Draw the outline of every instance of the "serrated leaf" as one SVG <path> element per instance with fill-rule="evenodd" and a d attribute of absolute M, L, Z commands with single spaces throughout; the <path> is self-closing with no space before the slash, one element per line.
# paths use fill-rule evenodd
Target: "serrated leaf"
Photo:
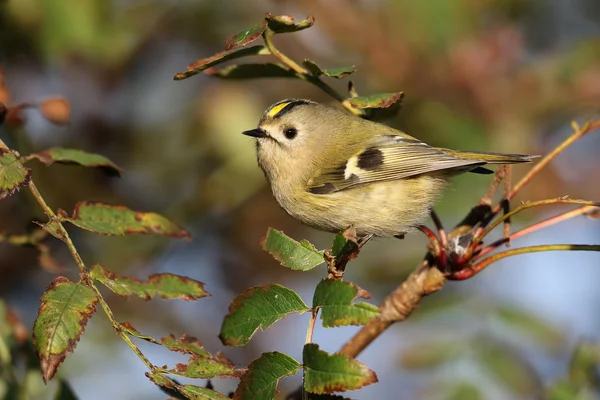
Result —
<path fill-rule="evenodd" d="M 95 311 L 95 306 L 98 300 L 93 290 L 81 284 L 74 283 L 63 277 L 57 277 L 43 295 L 33 330 L 33 338 L 34 346 L 40 359 L 44 381 L 48 382 L 54 375 L 59 365 L 75 347 L 85 328 L 86 323 Z"/>
<path fill-rule="evenodd" d="M 187 364 L 178 364 L 172 369 L 164 371 L 168 373 L 189 378 L 199 378 L 203 379 L 216 377 L 223 378 L 236 378 L 241 376 L 244 371 L 235 369 L 234 365 L 222 357 L 218 358 L 199 356 L 195 355 L 190 358 Z"/>
<path fill-rule="evenodd" d="M 550 323 L 545 321 L 538 315 L 528 312 L 520 307 L 505 305 L 497 308 L 495 314 L 501 321 L 515 328 L 519 331 L 531 337 L 536 344 L 540 344 L 551 350 L 557 350 L 563 348 L 566 338 L 565 333 L 561 331 Z"/>
<path fill-rule="evenodd" d="M 59 218 L 62 222 L 66 221 L 80 228 L 104 235 L 124 235 L 147 234 L 157 234 L 177 238 L 191 238 L 191 234 L 159 214 L 134 211 L 124 206 L 112 205 L 96 202 L 83 201 L 76 204 L 72 217 L 68 217 L 64 211 L 59 210 Z"/>
<path fill-rule="evenodd" d="M 266 237 L 262 240 L 261 245 L 264 250 L 268 252 L 283 266 L 295 270 L 307 271 L 312 269 L 321 264 L 325 261 L 322 253 L 318 251 L 311 245 L 307 242 L 298 242 L 275 229 L 269 228 L 267 232 Z"/>
<path fill-rule="evenodd" d="M 76 164 L 87 167 L 94 167 L 101 168 L 109 174 L 119 176 L 121 171 L 119 167 L 107 158 L 101 155 L 92 153 L 88 153 L 80 150 L 56 147 L 44 150 L 38 153 L 32 154 L 28 157 L 36 158 L 45 164 L 50 165 L 54 163 L 72 164 Z"/>
<path fill-rule="evenodd" d="M 188 78 L 216 65 L 239 58 L 256 55 L 267 55 L 271 53 L 265 46 L 261 45 L 251 47 L 226 51 L 207 58 L 196 61 L 188 65 L 187 70 L 176 74 L 175 73 L 174 80 L 182 80 Z"/>
<path fill-rule="evenodd" d="M 178 391 L 189 399 L 194 400 L 229 400 L 229 397 L 208 388 L 191 385 L 180 385 L 177 389 Z"/>
<path fill-rule="evenodd" d="M 224 319 L 219 336 L 223 344 L 230 346 L 241 346 L 247 343 L 258 329 L 266 330 L 274 323 L 290 314 L 296 312 L 300 314 L 309 311 L 309 307 L 305 304 L 297 293 L 290 289 L 276 284 L 250 288 L 235 298 L 230 305 L 228 314 Z"/>
<path fill-rule="evenodd" d="M 226 39 L 226 50 L 233 50 L 237 48 L 245 46 L 257 40 L 267 28 L 267 22 L 263 21 L 262 23 L 254 25 L 238 33 L 231 36 Z"/>
<path fill-rule="evenodd" d="M 275 16 L 269 13 L 267 13 L 265 18 L 268 24 L 269 29 L 276 33 L 283 33 L 296 32 L 310 27 L 314 24 L 315 20 L 313 16 L 309 15 L 306 19 L 301 21 L 297 25 L 295 22 L 294 17 L 286 15 Z"/>
<path fill-rule="evenodd" d="M 302 64 L 310 71 L 313 76 L 318 77 L 322 75 L 338 79 L 348 76 L 356 71 L 355 66 L 349 66 L 336 68 L 332 68 L 324 69 L 320 67 L 314 62 L 306 58 Z"/>
<path fill-rule="evenodd" d="M 170 335 L 166 336 L 161 339 L 160 344 L 168 348 L 169 350 L 178 352 L 206 357 L 211 357 L 210 353 L 205 350 L 204 349 L 198 338 L 184 334 L 178 340 L 171 333 Z"/>
<path fill-rule="evenodd" d="M 398 93 L 387 93 L 364 96 L 350 97 L 349 102 L 353 107 L 365 110 L 367 112 L 366 117 L 370 119 L 378 120 L 383 119 L 390 118 L 398 112 L 401 106 L 401 102 L 404 95 L 403 91 Z"/>
<path fill-rule="evenodd" d="M 146 281 L 141 281 L 136 279 L 118 275 L 106 269 L 100 265 L 96 264 L 90 269 L 90 276 L 103 284 L 112 291 L 121 296 L 127 296 L 136 295 L 146 300 L 148 300 L 156 296 L 166 299 L 181 299 L 188 301 L 210 296 L 210 294 L 204 290 L 204 283 L 198 281 L 191 278 L 167 273 L 162 273 L 150 275 Z"/>
<path fill-rule="evenodd" d="M 17 152 L 8 149 L 0 148 L 0 199 L 2 199 L 13 194 L 18 191 L 24 186 L 28 184 L 31 178 L 29 169 L 24 166 L 21 161 Z"/>
<path fill-rule="evenodd" d="M 269 400 L 273 399 L 277 392 L 277 385 L 280 379 L 286 376 L 296 375 L 301 366 L 296 360 L 285 354 L 278 352 L 268 352 L 263 354 L 258 358 L 251 362 L 248 367 L 248 371 L 243 375 L 233 397 L 234 400 Z"/>
<path fill-rule="evenodd" d="M 304 381 L 304 386 L 305 390 L 312 393 L 323 394 L 341 391 L 355 390 L 378 381 L 376 374 L 362 363 L 347 356 L 340 354 L 328 354 L 327 352 L 320 350 L 318 345 L 310 343 L 304 346 L 303 353 Z"/>
<path fill-rule="evenodd" d="M 361 289 L 357 286 L 351 283 L 336 279 L 323 279 L 317 286 L 313 298 L 313 309 L 321 308 L 321 317 L 324 327 L 330 327 L 352 325 L 363 325 L 371 321 L 380 315 L 379 309 L 375 306 L 367 303 L 361 302 L 354 304 L 351 303 L 361 296 Z"/>
<path fill-rule="evenodd" d="M 220 69 L 210 68 L 204 71 L 207 75 L 219 78 L 226 79 L 246 79 L 269 78 L 293 78 L 297 77 L 296 73 L 281 64 L 267 63 L 262 64 L 249 64 L 231 65 Z"/>

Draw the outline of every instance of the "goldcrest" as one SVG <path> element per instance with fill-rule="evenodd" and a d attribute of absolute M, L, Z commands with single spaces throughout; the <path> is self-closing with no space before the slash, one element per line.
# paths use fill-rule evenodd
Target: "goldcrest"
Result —
<path fill-rule="evenodd" d="M 488 164 L 507 164 L 529 162 L 533 156 L 479 152 L 468 152 L 432 147 L 396 129 L 346 113 L 340 109 L 303 99 L 286 99 L 272 105 L 264 113 L 257 128 L 242 133 L 256 139 L 257 160 L 267 179 L 278 203 L 288 214 L 305 224 L 324 231 L 339 232 L 354 224 L 359 236 L 395 236 L 402 235 L 423 222 L 451 176 L 466 172 L 493 173 L 481 166 Z"/>

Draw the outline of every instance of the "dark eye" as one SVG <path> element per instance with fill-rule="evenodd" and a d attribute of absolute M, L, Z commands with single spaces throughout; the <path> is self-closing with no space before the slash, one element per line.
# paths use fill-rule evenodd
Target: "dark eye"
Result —
<path fill-rule="evenodd" d="M 296 128 L 287 128 L 284 132 L 285 137 L 290 140 L 295 138 L 296 137 L 298 132 L 297 132 Z"/>

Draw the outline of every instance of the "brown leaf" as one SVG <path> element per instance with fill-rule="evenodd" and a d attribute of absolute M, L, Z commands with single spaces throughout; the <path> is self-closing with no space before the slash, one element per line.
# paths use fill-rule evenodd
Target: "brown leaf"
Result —
<path fill-rule="evenodd" d="M 49 121 L 55 124 L 60 125 L 65 125 L 70 122 L 70 118 L 71 110 L 70 103 L 65 99 L 61 97 L 53 97 L 45 100 L 39 104 L 38 108 L 42 116 Z"/>

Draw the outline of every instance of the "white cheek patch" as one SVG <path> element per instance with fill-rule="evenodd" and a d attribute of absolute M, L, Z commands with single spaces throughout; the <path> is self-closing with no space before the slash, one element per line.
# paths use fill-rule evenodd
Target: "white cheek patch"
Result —
<path fill-rule="evenodd" d="M 358 167 L 358 156 L 352 156 L 348 161 L 344 170 L 344 177 L 347 181 L 348 180 L 350 179 L 352 175 L 360 176 L 362 171 L 362 169 Z"/>

